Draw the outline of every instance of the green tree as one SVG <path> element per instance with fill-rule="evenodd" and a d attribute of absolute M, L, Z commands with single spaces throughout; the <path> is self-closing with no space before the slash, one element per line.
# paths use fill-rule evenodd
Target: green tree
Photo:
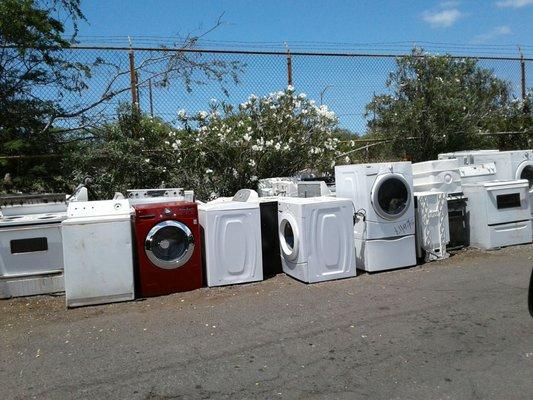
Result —
<path fill-rule="evenodd" d="M 390 139 L 390 141 L 381 146 L 382 154 L 395 158 L 403 157 L 417 161 L 433 159 L 441 152 L 492 146 L 499 144 L 492 137 L 479 135 L 482 132 L 509 129 L 531 130 L 531 110 L 525 110 L 522 103 L 513 100 L 510 84 L 496 77 L 492 71 L 480 67 L 475 59 L 428 55 L 420 49 L 414 49 L 412 54 L 398 58 L 396 71 L 391 73 L 386 83 L 391 93 L 376 95 L 366 108 L 366 115 L 370 120 L 368 124 L 368 136 L 374 138 Z M 513 145 L 525 145 L 521 142 Z"/>
<path fill-rule="evenodd" d="M 71 27 L 75 37 L 77 30 L 77 22 L 85 19 L 79 7 L 81 0 L 0 0 L 0 154 L 11 156 L 21 156 L 29 157 L 26 161 L 0 159 L 0 173 L 10 172 L 14 177 L 15 186 L 36 190 L 42 190 L 53 185 L 54 179 L 59 173 L 58 161 L 46 156 L 57 151 L 60 141 L 60 134 L 50 128 L 49 122 L 52 116 L 62 112 L 60 103 L 54 99 L 62 98 L 66 93 L 75 92 L 79 93 L 86 88 L 84 79 L 91 72 L 88 67 L 80 63 L 69 61 L 62 51 L 70 47 L 71 42 L 63 37 L 66 26 Z M 42 154 L 46 157 L 31 158 Z"/>
<path fill-rule="evenodd" d="M 27 191 L 70 190 L 77 182 L 67 182 L 62 175 L 70 175 L 71 165 L 66 161 L 77 155 L 68 152 L 79 152 L 78 144 L 101 140 L 92 136 L 96 133 L 95 125 L 107 127 L 105 111 L 109 101 L 131 90 L 129 76 L 131 72 L 129 66 L 116 65 L 107 59 L 97 58 L 89 63 L 71 61 L 78 54 L 69 50 L 75 41 L 79 21 L 86 20 L 80 8 L 80 0 L 0 0 L 0 155 L 5 157 L 0 159 L 0 180 L 8 171 L 14 178 L 15 189 Z M 238 83 L 238 75 L 245 66 L 238 61 L 222 60 L 212 57 L 206 58 L 200 53 L 176 51 L 152 51 L 134 66 L 138 79 L 137 86 L 143 88 L 152 83 L 159 88 L 167 88 L 178 80 L 189 93 L 195 86 L 211 81 L 218 83 L 223 92 L 227 93 L 226 85 Z M 96 96 L 83 96 L 95 68 L 102 68 L 101 75 L 107 77 L 107 82 Z M 211 32 L 222 25 L 221 16 L 213 26 L 199 35 L 189 35 L 174 44 L 175 49 L 189 50 L 197 45 L 199 38 Z M 143 130 L 144 126 L 133 127 L 134 120 L 130 120 L 130 127 L 135 134 Z M 64 39 L 67 31 L 74 32 L 69 39 Z"/>

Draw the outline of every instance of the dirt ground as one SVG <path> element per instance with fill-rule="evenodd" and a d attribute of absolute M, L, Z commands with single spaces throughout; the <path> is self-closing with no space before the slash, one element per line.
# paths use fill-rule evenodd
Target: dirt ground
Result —
<path fill-rule="evenodd" d="M 527 310 L 527 289 L 533 262 L 533 244 L 488 252 L 468 249 L 446 260 L 412 268 L 376 274 L 364 274 L 352 279 L 306 285 L 283 275 L 255 284 L 208 289 L 133 302 L 66 310 L 63 296 L 44 296 L 0 301 L 0 379 L 3 399 L 354 399 L 533 399 L 533 320 Z"/>

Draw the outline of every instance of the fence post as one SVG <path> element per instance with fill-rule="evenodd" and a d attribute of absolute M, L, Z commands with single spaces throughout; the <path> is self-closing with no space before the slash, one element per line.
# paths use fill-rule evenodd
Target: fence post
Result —
<path fill-rule="evenodd" d="M 151 77 L 148 81 L 149 96 L 149 100 L 150 114 L 153 119 L 154 114 L 153 105 L 153 98 L 152 85 L 152 81 Z"/>
<path fill-rule="evenodd" d="M 137 77 L 135 69 L 135 57 L 134 52 L 131 45 L 131 39 L 130 42 L 129 60 L 130 74 L 130 81 L 132 100 L 132 106 L 136 108 L 138 108 L 137 84 Z"/>
<path fill-rule="evenodd" d="M 526 98 L 526 80 L 525 63 L 523 54 L 520 48 L 519 49 L 520 55 L 520 59 L 521 79 L 521 91 L 522 99 L 525 100 Z"/>
<path fill-rule="evenodd" d="M 292 74 L 292 58 L 291 53 L 289 48 L 287 46 L 287 78 L 288 86 L 292 86 L 293 85 Z"/>

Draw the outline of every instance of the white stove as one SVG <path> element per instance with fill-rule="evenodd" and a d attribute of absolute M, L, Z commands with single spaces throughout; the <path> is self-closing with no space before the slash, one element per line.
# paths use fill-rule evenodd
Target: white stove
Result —
<path fill-rule="evenodd" d="M 61 223 L 66 217 L 66 202 L 34 203 L 26 204 L 22 201 L 9 204 L 3 201 L 3 206 L 0 211 L 0 298 L 7 298 L 60 292 L 64 291 L 63 268 L 63 257 L 61 227 Z"/>
<path fill-rule="evenodd" d="M 528 189 L 528 180 L 518 180 L 483 182 L 463 185 L 463 192 L 468 197 L 467 210 L 469 217 L 470 244 L 478 248 L 489 249 L 531 242 L 532 233 Z"/>

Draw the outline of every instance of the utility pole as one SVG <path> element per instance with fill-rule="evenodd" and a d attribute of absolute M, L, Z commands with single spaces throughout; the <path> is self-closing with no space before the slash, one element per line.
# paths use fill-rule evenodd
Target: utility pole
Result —
<path fill-rule="evenodd" d="M 138 109 L 137 83 L 137 77 L 135 69 L 135 57 L 134 52 L 132 46 L 132 42 L 130 37 L 128 37 L 130 48 L 129 55 L 130 77 L 131 92 L 132 100 L 132 106 Z"/>
<path fill-rule="evenodd" d="M 520 47 L 518 47 L 518 48 L 520 55 L 520 59 L 521 79 L 521 91 L 522 99 L 525 100 L 526 98 L 526 80 L 525 63 L 523 54 Z"/>
<path fill-rule="evenodd" d="M 292 74 L 292 58 L 290 50 L 286 41 L 285 44 L 287 55 L 287 78 L 288 86 L 292 86 L 293 85 Z"/>

